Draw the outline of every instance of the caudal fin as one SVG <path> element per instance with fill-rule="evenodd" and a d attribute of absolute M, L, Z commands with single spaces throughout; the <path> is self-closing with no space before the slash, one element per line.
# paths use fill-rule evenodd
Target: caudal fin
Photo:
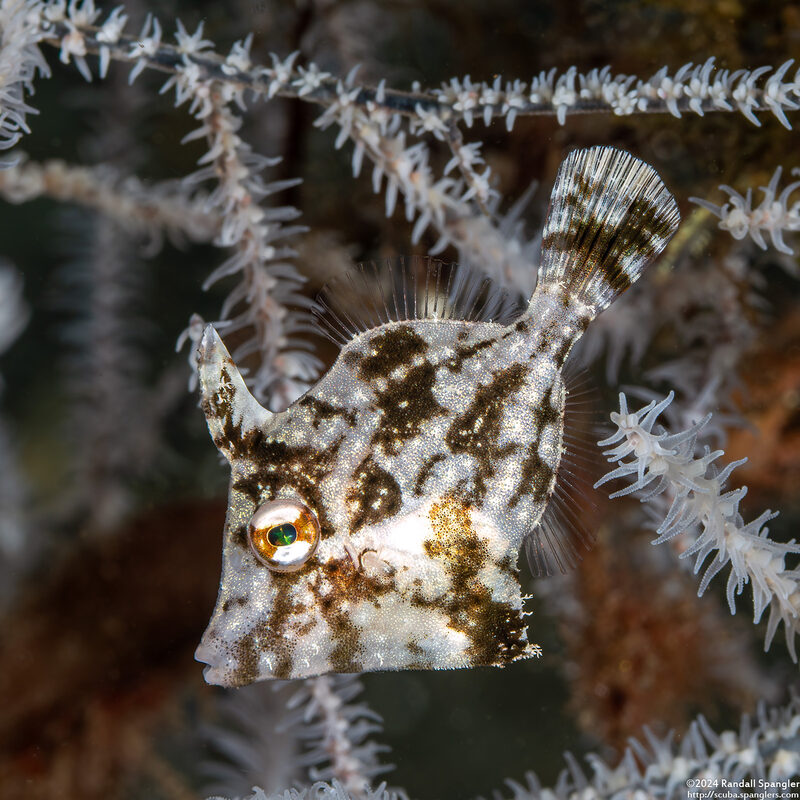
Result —
<path fill-rule="evenodd" d="M 680 217 L 676 202 L 652 167 L 624 151 L 607 145 L 572 151 L 561 164 L 553 190 L 543 234 L 539 286 L 562 284 L 574 299 L 594 308 L 596 315 L 636 281 L 643 270 L 664 248 L 678 226 Z"/>

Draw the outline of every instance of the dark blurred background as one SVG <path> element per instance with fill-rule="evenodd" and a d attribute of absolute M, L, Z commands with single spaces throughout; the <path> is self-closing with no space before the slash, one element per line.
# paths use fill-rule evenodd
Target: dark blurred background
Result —
<path fill-rule="evenodd" d="M 25 553 L 2 574 L 9 588 L 0 629 L 0 798 L 184 798 L 202 796 L 201 762 L 215 756 L 197 729 L 216 717 L 222 690 L 205 686 L 192 654 L 212 608 L 216 590 L 227 479 L 188 384 L 187 352 L 175 354 L 175 342 L 194 311 L 214 320 L 235 279 L 203 293 L 201 284 L 225 255 L 211 244 L 166 242 L 159 250 L 82 206 L 42 198 L 20 205 L 2 201 L 1 252 L 23 275 L 28 327 L 0 362 L 2 415 L 12 439 L 13 464 L 25 489 Z M 609 505 L 600 492 L 572 501 L 600 537 L 597 548 L 569 580 L 526 581 L 532 595 L 531 639 L 543 645 L 544 658 L 496 670 L 366 675 L 366 700 L 386 721 L 381 735 L 397 768 L 386 778 L 422 800 L 486 795 L 532 768 L 547 785 L 563 767 L 562 752 L 597 750 L 611 759 L 644 724 L 683 729 L 699 710 L 717 727 L 731 725 L 761 697 L 781 701 L 797 672 L 780 640 L 762 657 L 763 629 L 751 626 L 747 599 L 730 619 L 719 586 L 697 601 L 696 580 L 681 573 L 673 559 L 653 559 L 640 507 L 633 499 Z M 365 2 L 164 2 L 150 8 L 139 0 L 126 6 L 135 32 L 148 11 L 156 12 L 169 38 L 178 17 L 190 31 L 200 22 L 220 53 L 252 30 L 256 63 L 296 51 L 338 76 L 360 63 L 360 83 L 436 87 L 452 77 L 528 79 L 542 70 L 603 67 L 643 77 L 713 56 L 726 69 L 778 66 L 798 50 L 800 20 L 798 6 L 777 2 L 484 2 L 458 0 Z M 722 201 L 717 185 L 764 186 L 777 166 L 796 167 L 797 136 L 765 112 L 759 129 L 737 112 L 705 115 L 588 115 L 519 118 L 511 133 L 500 122 L 463 129 L 465 141 L 481 141 L 506 209 L 536 180 L 541 184 L 523 215 L 529 236 L 537 234 L 558 162 L 573 146 L 616 143 L 656 166 L 694 227 L 664 269 L 705 271 L 735 255 L 748 264 L 737 308 L 756 332 L 736 364 L 742 387 L 729 397 L 746 425 L 729 434 L 726 457 L 754 456 L 735 476 L 750 485 L 747 519 L 772 506 L 783 513 L 771 526 L 776 538 L 788 538 L 800 515 L 796 489 L 800 463 L 800 319 L 795 259 L 735 243 L 710 216 L 692 217 L 691 195 Z M 310 232 L 293 240 L 309 295 L 353 261 L 426 251 L 437 238 L 430 230 L 415 247 L 401 210 L 386 219 L 383 196 L 373 194 L 369 168 L 351 178 L 351 144 L 335 151 L 336 130 L 313 127 L 319 108 L 296 99 L 250 102 L 242 134 L 257 153 L 284 158 L 268 178 L 301 177 L 303 183 L 269 200 L 298 207 Z M 30 134 L 18 145 L 32 160 L 107 165 L 150 182 L 181 178 L 194 171 L 203 143 L 180 144 L 196 123 L 159 88 L 165 76 L 146 72 L 129 88 L 126 67 L 112 63 L 108 80 L 88 84 L 49 47 L 42 45 L 54 77 L 38 81 Z M 647 384 L 646 369 L 692 353 L 691 326 L 698 317 L 730 336 L 717 317 L 719 297 L 700 288 L 653 339 L 639 366 L 626 362 L 609 387 L 602 356 L 592 376 L 608 411 L 621 384 Z M 431 140 L 433 169 L 440 171 L 451 156 L 445 144 Z M 322 339 L 317 352 L 330 363 L 334 349 Z M 668 275 L 648 291 L 672 291 Z"/>

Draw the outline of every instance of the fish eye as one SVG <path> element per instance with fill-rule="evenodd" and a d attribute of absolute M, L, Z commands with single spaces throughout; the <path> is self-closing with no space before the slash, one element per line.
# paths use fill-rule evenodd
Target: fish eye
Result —
<path fill-rule="evenodd" d="M 272 570 L 280 572 L 290 572 L 299 570 L 313 555 L 319 542 L 320 532 L 318 521 L 311 509 L 299 502 L 288 500 L 280 500 L 266 503 L 258 508 L 250 520 L 248 531 L 248 538 L 251 550 L 257 559 Z"/>

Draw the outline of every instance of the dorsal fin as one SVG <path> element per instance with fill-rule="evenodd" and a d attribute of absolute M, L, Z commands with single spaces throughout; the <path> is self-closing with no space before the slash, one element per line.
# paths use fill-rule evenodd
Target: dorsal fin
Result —
<path fill-rule="evenodd" d="M 636 281 L 645 267 L 662 251 L 677 228 L 680 216 L 675 200 L 653 168 L 627 152 L 607 145 L 572 151 L 560 165 L 554 186 L 543 232 L 539 287 L 561 285 L 577 300 L 593 308 L 596 315 Z"/>
<path fill-rule="evenodd" d="M 340 346 L 359 334 L 392 321 L 435 319 L 453 319 L 508 324 L 524 312 L 528 300 L 498 285 L 484 274 L 476 269 L 423 256 L 413 256 L 359 264 L 326 284 L 318 295 L 313 310 L 319 331 Z"/>
<path fill-rule="evenodd" d="M 555 487 L 544 514 L 538 525 L 525 537 L 524 546 L 532 575 L 537 577 L 566 572 L 576 566 L 585 551 L 589 550 L 595 537 L 583 520 L 580 511 L 582 506 L 593 507 L 594 477 L 602 472 L 602 464 L 595 444 L 602 417 L 598 410 L 597 391 L 586 371 L 576 367 L 572 359 L 567 362 L 563 375 L 567 391 L 564 413 L 564 448 L 557 472 Z"/>

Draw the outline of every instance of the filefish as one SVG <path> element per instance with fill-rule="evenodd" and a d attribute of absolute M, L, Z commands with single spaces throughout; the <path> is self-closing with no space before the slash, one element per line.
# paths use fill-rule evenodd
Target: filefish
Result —
<path fill-rule="evenodd" d="M 209 325 L 197 350 L 202 404 L 213 440 L 231 465 L 220 591 L 213 615 L 196 653 L 209 683 L 234 687 L 269 678 L 297 678 L 333 672 L 499 666 L 540 654 L 540 647 L 528 641 L 517 560 L 524 544 L 536 575 L 568 568 L 588 543 L 578 529 L 558 517 L 572 502 L 560 474 L 565 460 L 564 414 L 568 391 L 562 373 L 570 350 L 594 317 L 627 289 L 665 246 L 680 222 L 676 202 L 652 167 L 625 152 L 606 146 L 572 151 L 560 165 L 545 222 L 537 287 L 515 320 L 499 323 L 476 311 L 475 290 L 466 302 L 451 302 L 454 289 L 437 268 L 431 266 L 421 292 L 414 269 L 395 268 L 388 292 L 378 286 L 371 311 L 375 324 L 359 323 L 370 304 L 356 299 L 358 286 L 383 278 L 365 269 L 349 280 L 353 295 L 338 304 L 322 301 L 320 317 L 344 343 L 334 364 L 313 387 L 283 412 L 273 414 L 254 399 L 215 330 Z"/>

